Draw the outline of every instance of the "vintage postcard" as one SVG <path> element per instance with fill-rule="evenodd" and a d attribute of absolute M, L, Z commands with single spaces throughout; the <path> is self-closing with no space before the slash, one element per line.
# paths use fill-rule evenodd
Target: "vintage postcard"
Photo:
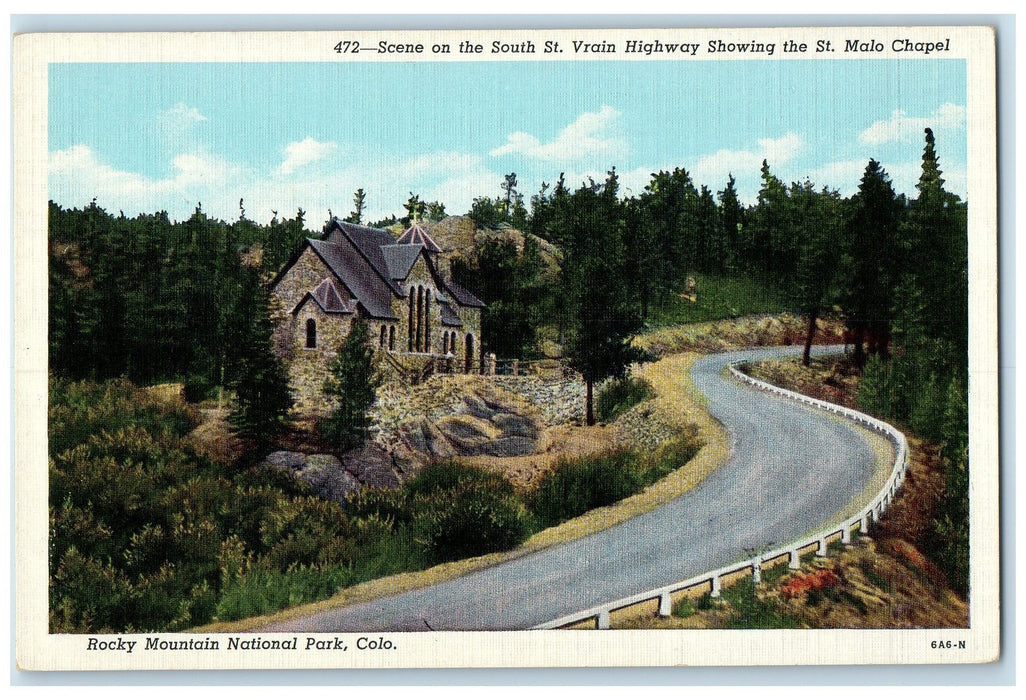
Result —
<path fill-rule="evenodd" d="M 991 27 L 875 27 L 413 31 L 20 35 L 14 40 L 14 173 L 17 663 L 22 670 L 235 669 L 981 663 L 1000 658 L 999 587 L 995 45 Z"/>

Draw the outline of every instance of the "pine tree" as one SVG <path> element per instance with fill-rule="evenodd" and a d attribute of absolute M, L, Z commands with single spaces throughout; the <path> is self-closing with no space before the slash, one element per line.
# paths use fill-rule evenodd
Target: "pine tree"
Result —
<path fill-rule="evenodd" d="M 968 314 L 967 247 L 966 206 L 958 197 L 946 191 L 935 148 L 935 140 L 931 130 L 926 128 L 921 174 L 917 185 L 918 197 L 911 204 L 906 218 L 901 227 L 901 235 L 904 269 L 910 284 L 920 292 L 924 304 L 920 321 L 926 336 L 948 342 L 959 354 L 950 358 L 959 369 L 966 366 Z"/>
<path fill-rule="evenodd" d="M 718 192 L 718 198 L 720 214 L 719 218 L 722 231 L 722 235 L 726 248 L 726 267 L 732 272 L 742 272 L 745 267 L 744 262 L 748 260 L 747 252 L 742 248 L 743 218 L 743 211 L 737 193 L 734 176 L 730 173 L 728 182 L 724 189 Z"/>
<path fill-rule="evenodd" d="M 363 222 L 363 213 L 366 201 L 366 195 L 363 188 L 358 188 L 354 194 L 354 209 L 345 220 L 347 223 L 362 224 Z"/>
<path fill-rule="evenodd" d="M 617 199 L 618 181 L 614 168 L 602 186 L 593 185 L 582 187 L 572 197 L 568 207 L 561 216 L 566 243 L 563 267 L 562 293 L 566 314 L 566 350 L 571 365 L 582 374 L 586 387 L 586 421 L 589 426 L 595 423 L 593 404 L 594 384 L 608 377 L 622 378 L 632 364 L 640 359 L 640 353 L 632 344 L 633 337 L 641 329 L 641 316 L 632 291 L 634 284 L 627 276 L 625 266 L 625 225 L 621 204 Z"/>
<path fill-rule="evenodd" d="M 381 382 L 375 368 L 369 328 L 363 318 L 355 318 L 352 323 L 348 336 L 342 343 L 331 366 L 331 375 L 324 388 L 325 393 L 334 400 L 336 406 L 330 417 L 324 422 L 323 432 L 326 439 L 342 452 L 358 447 L 366 438 L 370 424 L 368 412 L 376 397 L 376 388 Z"/>
<path fill-rule="evenodd" d="M 260 283 L 257 270 L 247 269 L 243 271 L 242 289 L 233 318 L 237 336 L 231 344 L 235 349 L 226 367 L 227 382 L 235 392 L 235 405 L 229 416 L 229 421 L 239 435 L 258 452 L 267 448 L 284 428 L 288 413 L 292 406 L 292 399 L 285 368 L 273 352 L 272 341 L 272 325 L 269 315 L 269 296 L 265 287 Z"/>
<path fill-rule="evenodd" d="M 808 322 L 802 363 L 809 367 L 812 342 L 815 334 L 817 318 L 827 302 L 827 297 L 835 275 L 837 258 L 836 243 L 840 233 L 839 197 L 837 193 L 825 190 L 817 192 L 811 182 L 794 184 L 789 192 L 791 225 L 795 233 L 796 251 L 795 270 L 789 293 L 797 309 L 807 316 Z"/>
<path fill-rule="evenodd" d="M 898 281 L 901 261 L 897 242 L 902 206 L 893 189 L 889 177 L 877 161 L 869 160 L 857 193 L 852 199 L 849 214 L 845 222 L 843 253 L 839 274 L 840 304 L 848 327 L 855 337 L 854 361 L 861 365 L 865 358 L 863 344 L 868 339 L 870 354 L 878 352 L 886 357 L 894 297 L 894 290 Z"/>

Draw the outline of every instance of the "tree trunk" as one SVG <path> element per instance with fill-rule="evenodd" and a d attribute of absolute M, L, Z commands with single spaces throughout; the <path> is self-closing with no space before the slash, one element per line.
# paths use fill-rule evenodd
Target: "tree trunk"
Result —
<path fill-rule="evenodd" d="M 866 356 L 864 352 L 863 345 L 865 338 L 865 328 L 860 326 L 854 330 L 854 334 L 853 343 L 854 347 L 853 354 L 853 363 L 860 368 L 864 366 L 866 362 Z"/>
<path fill-rule="evenodd" d="M 811 347 L 816 329 L 816 322 L 818 314 L 816 310 L 814 310 L 809 313 L 809 321 L 803 355 L 803 366 L 808 367 L 810 363 L 810 359 Z"/>
<path fill-rule="evenodd" d="M 593 411 L 593 382 L 589 378 L 586 382 L 586 425 L 591 426 L 596 423 Z"/>

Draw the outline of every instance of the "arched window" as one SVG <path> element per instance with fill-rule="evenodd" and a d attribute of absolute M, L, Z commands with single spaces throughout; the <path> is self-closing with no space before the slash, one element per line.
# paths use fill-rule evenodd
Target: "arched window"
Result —
<path fill-rule="evenodd" d="M 426 289 L 425 292 L 424 319 L 424 351 L 428 353 L 432 352 L 431 331 L 430 311 L 431 309 L 431 298 L 430 289 Z"/>
<path fill-rule="evenodd" d="M 311 318 L 306 320 L 306 341 L 305 348 L 316 348 L 317 344 L 317 336 L 316 321 Z"/>
<path fill-rule="evenodd" d="M 394 351 L 395 347 L 395 326 L 393 325 L 389 327 L 388 340 L 388 347 L 389 351 Z"/>
<path fill-rule="evenodd" d="M 379 345 L 380 348 L 384 348 L 386 344 L 387 333 L 387 329 L 386 325 L 382 324 L 380 328 Z"/>
<path fill-rule="evenodd" d="M 417 290 L 417 323 L 415 347 L 417 352 L 421 352 L 423 349 L 423 339 L 422 335 L 423 329 L 424 288 L 418 285 Z"/>
<path fill-rule="evenodd" d="M 409 307 L 408 332 L 408 352 L 414 352 L 414 337 L 415 327 L 414 318 L 415 296 L 415 291 L 413 287 L 410 288 Z"/>
<path fill-rule="evenodd" d="M 471 373 L 473 368 L 474 344 L 474 339 L 473 335 L 468 333 L 465 339 L 465 372 Z"/>

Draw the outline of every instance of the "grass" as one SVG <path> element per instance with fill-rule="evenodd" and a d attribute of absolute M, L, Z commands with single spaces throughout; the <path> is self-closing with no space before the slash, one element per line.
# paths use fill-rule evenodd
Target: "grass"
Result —
<path fill-rule="evenodd" d="M 654 396 L 653 386 L 645 379 L 628 376 L 622 379 L 609 382 L 599 391 L 596 403 L 596 410 L 599 420 L 605 422 L 611 421 L 634 406 Z"/>
<path fill-rule="evenodd" d="M 652 327 L 661 327 L 728 319 L 751 315 L 783 312 L 789 310 L 788 305 L 780 292 L 756 279 L 750 277 L 707 275 L 695 275 L 698 287 L 694 302 L 679 296 L 673 296 L 651 308 L 649 322 Z"/>
<path fill-rule="evenodd" d="M 790 629 L 798 627 L 800 623 L 798 618 L 783 611 L 780 605 L 773 601 L 760 599 L 756 593 L 755 587 L 751 579 L 746 578 L 740 582 L 723 590 L 722 595 L 735 611 L 726 623 L 728 629 Z"/>

